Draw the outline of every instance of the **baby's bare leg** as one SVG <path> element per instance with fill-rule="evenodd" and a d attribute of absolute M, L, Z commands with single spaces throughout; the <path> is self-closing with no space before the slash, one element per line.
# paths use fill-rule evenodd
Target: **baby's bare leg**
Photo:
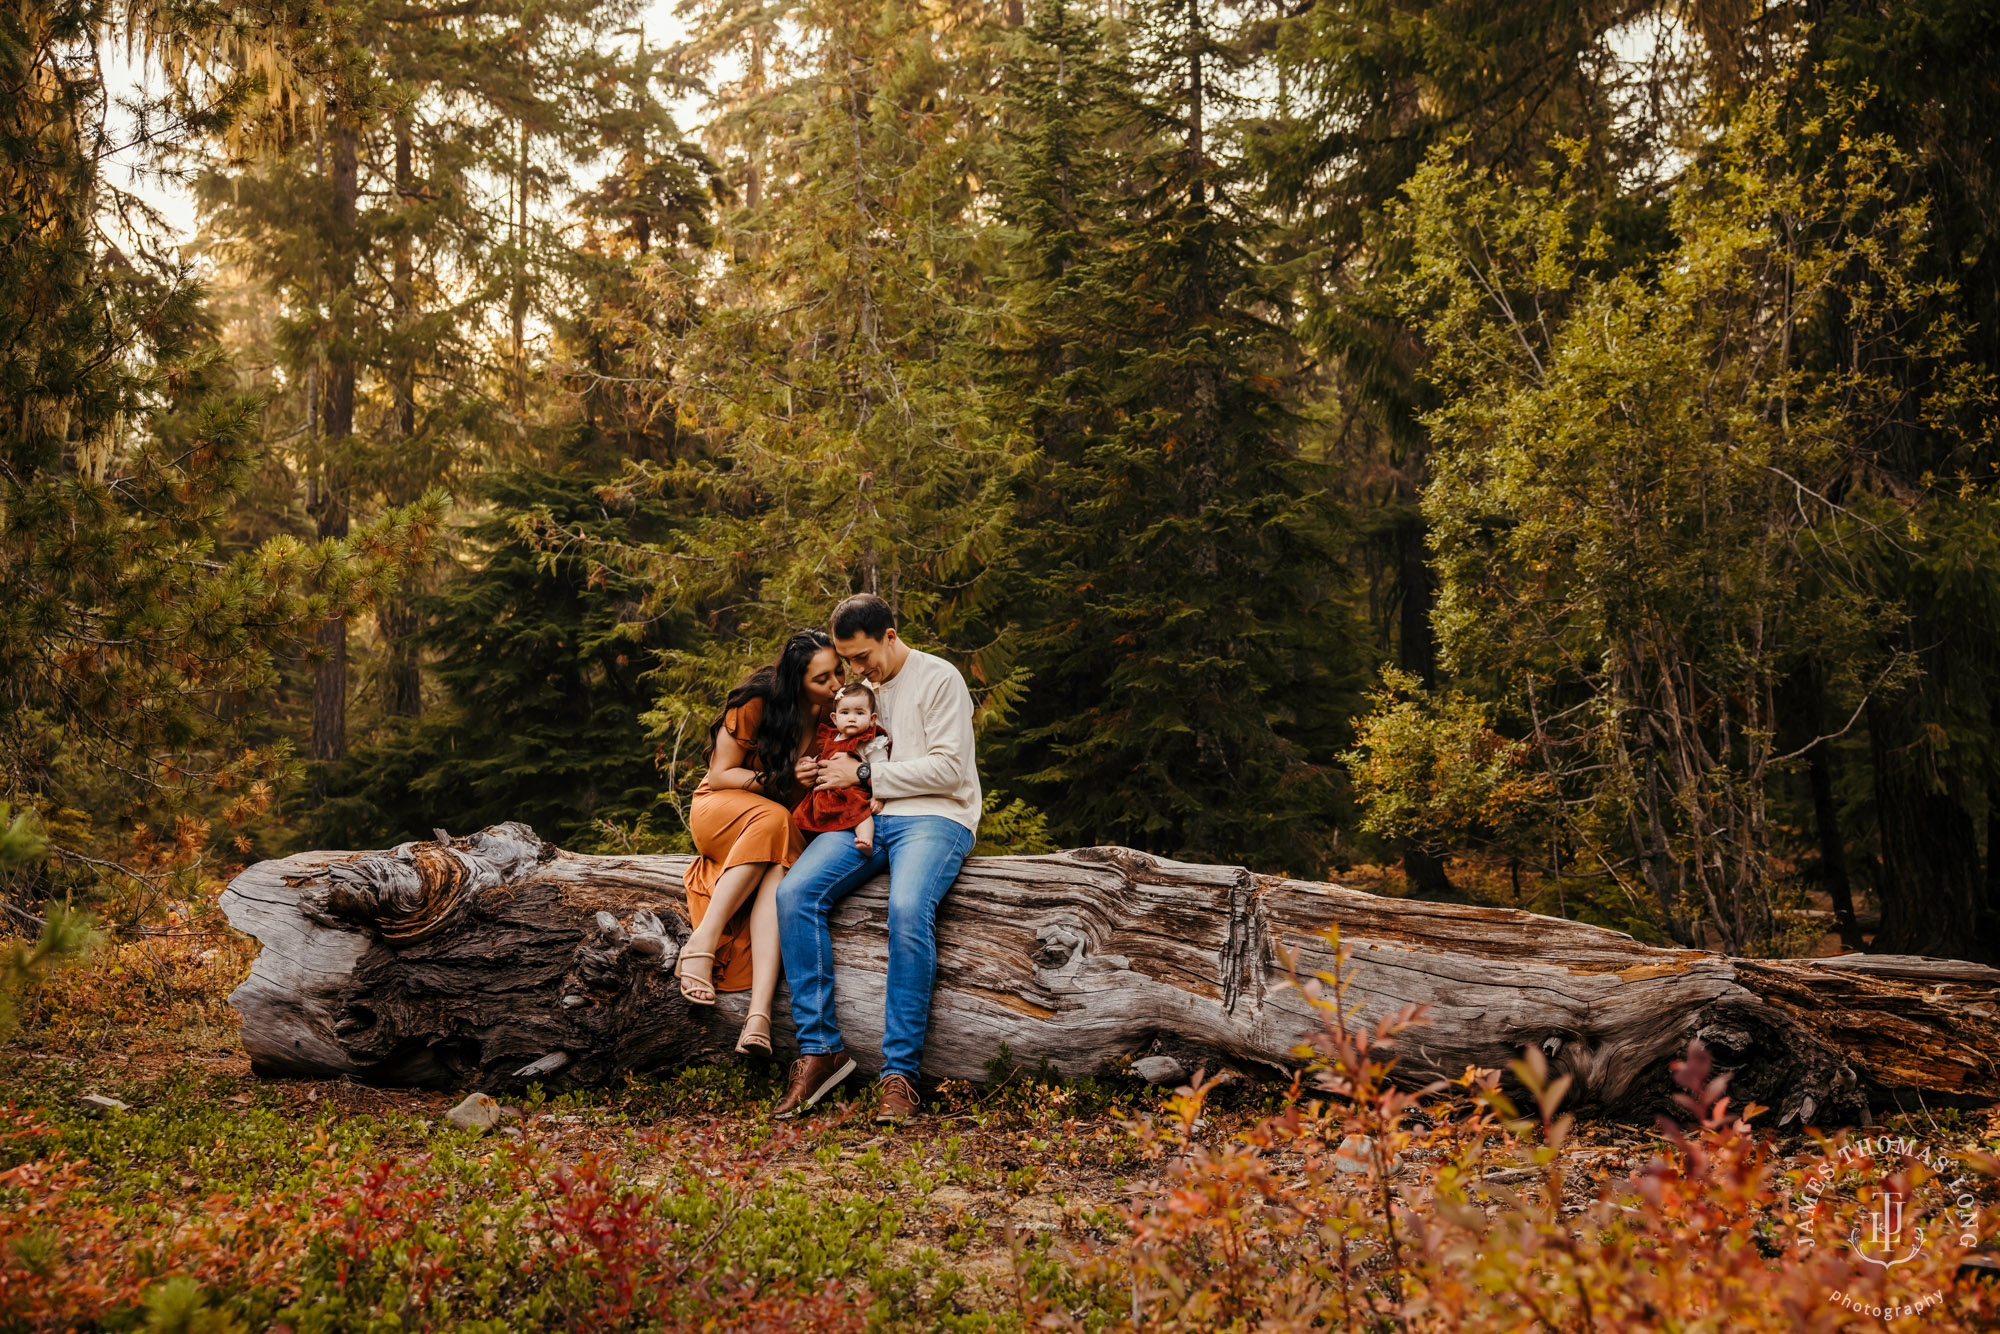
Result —
<path fill-rule="evenodd" d="M 855 849 L 865 856 L 873 852 L 874 821 L 872 815 L 863 818 L 854 828 Z"/>

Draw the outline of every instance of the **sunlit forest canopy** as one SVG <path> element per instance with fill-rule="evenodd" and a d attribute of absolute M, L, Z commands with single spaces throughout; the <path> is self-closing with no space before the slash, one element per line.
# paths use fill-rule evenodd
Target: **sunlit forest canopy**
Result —
<path fill-rule="evenodd" d="M 606 3 L 21 3 L 0 24 L 0 802 L 27 822 L 0 878 L 17 918 L 70 902 L 133 929 L 235 865 L 303 847 L 368 848 L 515 819 L 576 850 L 681 850 L 711 722 L 730 686 L 852 591 L 888 598 L 909 641 L 961 665 L 976 694 L 987 852 L 1108 844 L 1423 897 L 1514 904 L 1736 954 L 1883 952 L 2000 958 L 2000 553 L 1994 436 L 2000 351 L 1999 15 L 1972 0 L 1869 3 L 1079 0 Z"/>

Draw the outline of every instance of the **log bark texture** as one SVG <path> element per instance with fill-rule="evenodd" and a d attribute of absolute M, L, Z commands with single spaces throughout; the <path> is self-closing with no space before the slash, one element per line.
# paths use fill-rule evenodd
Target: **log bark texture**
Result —
<path fill-rule="evenodd" d="M 1974 963 L 1890 956 L 1758 961 L 1645 945 L 1619 932 L 1509 909 L 1403 900 L 1102 847 L 1051 855 L 970 859 L 939 914 L 939 973 L 924 1066 L 931 1077 L 981 1080 L 1004 1044 L 1013 1061 L 1074 1076 L 1105 1072 L 1127 1056 L 1172 1055 L 1184 1065 L 1286 1074 L 1319 1014 L 1290 979 L 1332 970 L 1337 952 L 1322 933 L 1335 926 L 1351 956 L 1344 970 L 1347 1023 L 1367 1026 L 1407 1005 L 1427 1006 L 1426 1020 L 1399 1040 L 1400 1076 L 1412 1082 L 1505 1066 L 1531 1044 L 1573 1080 L 1572 1107 L 1650 1112 L 1671 1094 L 1670 1062 L 1699 1037 L 1733 1078 L 1734 1095 L 1774 1107 L 1773 1123 L 1850 1124 L 1895 1104 L 2000 1101 L 2000 972 Z M 669 970 L 687 930 L 681 856 L 583 856 L 557 850 L 517 824 L 376 853 L 313 852 L 255 865 L 233 880 L 221 901 L 232 923 L 264 945 L 250 976 L 232 997 L 255 1068 L 265 1072 L 449 1087 L 594 1083 L 719 1057 L 731 1050 L 746 996 L 725 994 L 718 1008 L 689 1007 Z M 886 967 L 886 878 L 845 899 L 833 917 L 839 1017 L 847 1045 L 865 1066 L 878 1059 Z M 775 1027 L 781 1050 L 791 1037 L 783 988 Z"/>

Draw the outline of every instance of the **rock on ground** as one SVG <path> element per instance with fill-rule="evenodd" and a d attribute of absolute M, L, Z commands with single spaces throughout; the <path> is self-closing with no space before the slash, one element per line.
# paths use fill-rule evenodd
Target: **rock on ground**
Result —
<path fill-rule="evenodd" d="M 474 1092 L 447 1113 L 446 1120 L 459 1128 L 484 1133 L 494 1128 L 502 1118 L 503 1110 L 498 1102 L 487 1094 Z"/>

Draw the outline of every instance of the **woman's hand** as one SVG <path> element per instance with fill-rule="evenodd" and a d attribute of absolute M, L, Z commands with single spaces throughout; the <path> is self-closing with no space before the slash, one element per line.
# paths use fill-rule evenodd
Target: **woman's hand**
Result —
<path fill-rule="evenodd" d="M 819 772 L 819 761 L 816 756 L 808 754 L 800 757 L 795 766 L 795 777 L 800 784 L 809 788 L 815 786 Z"/>

